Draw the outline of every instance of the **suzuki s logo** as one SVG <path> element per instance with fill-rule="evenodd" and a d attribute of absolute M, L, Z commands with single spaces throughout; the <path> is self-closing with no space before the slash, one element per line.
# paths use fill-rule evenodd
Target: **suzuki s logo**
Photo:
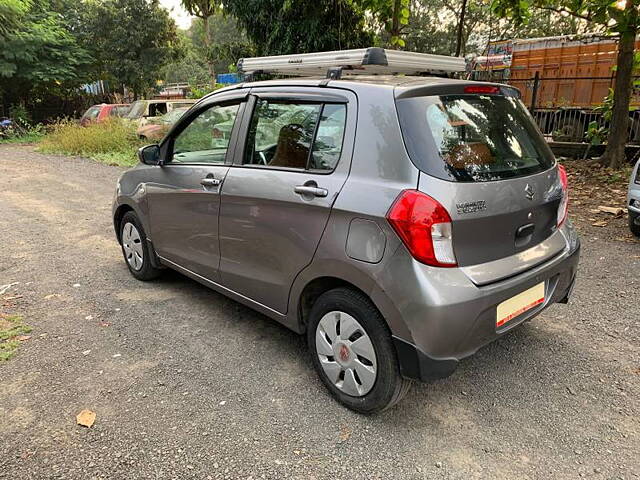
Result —
<path fill-rule="evenodd" d="M 534 199 L 535 193 L 535 189 L 529 184 L 528 183 L 525 187 L 525 195 L 527 199 L 532 200 Z"/>

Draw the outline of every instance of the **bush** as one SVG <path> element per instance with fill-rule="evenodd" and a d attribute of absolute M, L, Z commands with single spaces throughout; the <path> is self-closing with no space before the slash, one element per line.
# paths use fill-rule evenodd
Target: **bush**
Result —
<path fill-rule="evenodd" d="M 11 126 L 0 128 L 0 143 L 35 143 L 40 141 L 44 135 L 44 128 L 40 123 L 33 126 L 25 125 L 14 121 Z"/>
<path fill-rule="evenodd" d="M 51 127 L 51 131 L 43 140 L 40 145 L 40 150 L 46 153 L 56 153 L 89 157 L 108 164 L 126 166 L 132 166 L 137 162 L 136 151 L 143 144 L 136 134 L 137 125 L 124 119 L 114 118 L 104 122 L 83 127 L 76 123 L 66 120 L 58 122 Z"/>

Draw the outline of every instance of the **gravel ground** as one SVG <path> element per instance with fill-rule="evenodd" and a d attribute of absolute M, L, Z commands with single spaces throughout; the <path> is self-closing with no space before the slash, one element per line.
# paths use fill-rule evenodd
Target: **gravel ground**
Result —
<path fill-rule="evenodd" d="M 358 416 L 332 401 L 313 371 L 302 339 L 268 319 L 174 272 L 153 283 L 139 283 L 128 274 L 112 231 L 109 206 L 119 169 L 77 158 L 41 155 L 24 146 L 0 146 L 0 285 L 17 282 L 0 301 L 4 313 L 19 313 L 34 329 L 30 340 L 23 342 L 17 356 L 0 367 L 0 478 L 19 479 L 60 478 L 235 478 L 401 478 L 405 479 L 536 478 L 640 478 L 640 309 L 638 300 L 640 244 L 604 238 L 594 229 L 584 230 L 580 278 L 569 306 L 555 305 L 533 320 L 464 361 L 453 377 L 430 384 L 416 384 L 405 400 L 393 410 L 374 416 Z M 97 412 L 96 424 L 89 429 L 75 425 L 75 414 L 86 408 Z"/>

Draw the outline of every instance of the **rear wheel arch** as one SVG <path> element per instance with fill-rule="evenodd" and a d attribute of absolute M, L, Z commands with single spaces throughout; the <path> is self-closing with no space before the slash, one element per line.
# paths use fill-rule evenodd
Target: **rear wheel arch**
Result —
<path fill-rule="evenodd" d="M 298 312 L 299 332 L 305 332 L 311 309 L 316 300 L 324 293 L 333 289 L 342 287 L 351 289 L 361 293 L 369 298 L 367 294 L 360 288 L 353 284 L 341 278 L 328 276 L 322 276 L 314 279 L 308 282 L 303 289 L 299 297 L 298 306 Z"/>
<path fill-rule="evenodd" d="M 391 321 L 391 317 L 397 317 L 398 313 L 395 309 L 392 303 L 385 293 L 374 285 L 370 285 L 371 288 L 366 288 L 360 283 L 329 275 L 319 276 L 307 281 L 307 282 L 300 292 L 295 310 L 297 318 L 294 320 L 295 326 L 293 329 L 302 334 L 306 331 L 310 312 L 313 305 L 318 298 L 324 293 L 333 289 L 344 287 L 360 293 L 365 296 L 380 313 L 392 335 L 396 335 L 410 341 L 412 337 L 406 326 Z"/>
<path fill-rule="evenodd" d="M 290 293 L 286 325 L 293 330 L 301 334 L 306 331 L 308 316 L 312 304 L 323 293 L 334 288 L 345 286 L 364 294 L 381 314 L 392 334 L 408 341 L 413 341 L 413 336 L 404 322 L 394 301 L 375 280 L 377 270 L 380 266 L 358 265 L 363 262 L 346 262 L 326 259 L 321 262 L 314 262 L 301 272 L 295 280 Z M 372 267 L 374 271 L 367 270 L 368 267 Z"/>

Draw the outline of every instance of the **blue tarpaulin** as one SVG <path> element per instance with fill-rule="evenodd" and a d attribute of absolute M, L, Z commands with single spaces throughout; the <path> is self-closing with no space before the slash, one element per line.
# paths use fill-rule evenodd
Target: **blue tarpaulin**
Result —
<path fill-rule="evenodd" d="M 226 84 L 230 84 L 237 83 L 240 81 L 239 77 L 237 73 L 228 73 L 224 74 L 218 74 L 217 77 L 217 83 Z"/>

